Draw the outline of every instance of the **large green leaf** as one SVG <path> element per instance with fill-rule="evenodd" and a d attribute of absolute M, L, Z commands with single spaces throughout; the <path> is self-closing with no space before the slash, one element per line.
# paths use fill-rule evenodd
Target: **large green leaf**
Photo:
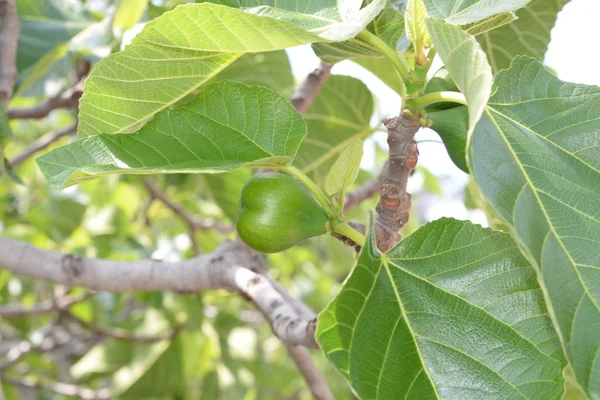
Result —
<path fill-rule="evenodd" d="M 369 136 L 373 131 L 370 125 L 370 118 L 373 111 L 373 96 L 362 82 L 354 78 L 343 76 L 331 76 L 303 118 L 307 121 L 308 135 L 302 143 L 293 163 L 318 183 L 322 183 L 338 155 L 352 142 Z"/>
<path fill-rule="evenodd" d="M 442 218 L 421 228 L 384 255 L 377 251 L 370 234 L 353 270 L 337 297 L 319 316 L 317 338 L 326 355 L 348 379 L 359 396 L 364 399 L 504 399 L 558 399 L 563 391 L 562 372 L 563 362 L 559 341 L 546 310 L 542 293 L 537 283 L 535 271 L 526 261 L 509 235 L 476 226 L 468 222 Z"/>
<path fill-rule="evenodd" d="M 267 87 L 281 94 L 285 97 L 289 97 L 292 95 L 295 83 L 288 57 L 285 50 L 281 50 L 271 52 L 246 54 L 238 59 L 214 77 L 211 82 L 227 80 L 253 85 L 258 85 Z"/>
<path fill-rule="evenodd" d="M 457 86 L 465 95 L 469 109 L 469 132 L 471 132 L 483 112 L 491 91 L 493 76 L 485 54 L 481 49 L 475 38 L 456 26 L 447 23 L 439 19 L 428 19 L 426 23 L 434 45 Z"/>
<path fill-rule="evenodd" d="M 444 18 L 448 23 L 459 24 L 467 24 L 485 19 L 495 14 L 514 11 L 523 7 L 528 4 L 531 0 L 508 0 L 500 1 L 478 0 L 423 0 L 427 9 L 429 16 L 437 18 Z"/>
<path fill-rule="evenodd" d="M 498 29 L 487 32 L 477 38 L 486 53 L 494 73 L 507 68 L 515 57 L 519 55 L 528 55 L 543 61 L 550 39 L 551 30 L 556 21 L 557 15 L 563 7 L 569 0 L 534 0 L 516 13 L 518 19 L 511 23 Z"/>
<path fill-rule="evenodd" d="M 500 72 L 496 78 L 494 95 L 472 138 L 469 166 L 479 189 L 501 218 L 505 220 L 523 251 L 537 269 L 551 304 L 555 318 L 562 334 L 563 345 L 579 383 L 592 398 L 600 398 L 600 266 L 600 150 L 600 88 L 561 82 L 537 61 L 526 57 L 518 57 L 507 71 Z"/>
<path fill-rule="evenodd" d="M 271 51 L 313 42 L 331 40 L 345 40 L 354 36 L 374 18 L 384 5 L 383 0 L 379 0 L 362 9 L 344 9 L 340 3 L 341 14 L 333 6 L 334 2 L 309 2 L 311 6 L 301 11 L 294 11 L 265 7 L 241 10 L 211 3 L 182 5 L 147 24 L 144 29 L 125 50 L 106 58 L 95 67 L 86 82 L 80 108 L 79 133 L 82 137 L 103 133 L 127 133 L 135 131 L 149 118 L 161 110 L 172 105 L 192 92 L 242 55 L 248 53 Z"/>
<path fill-rule="evenodd" d="M 266 88 L 230 82 L 222 82 L 209 85 L 193 101 L 170 110 L 163 111 L 137 133 L 128 135 L 115 135 L 103 134 L 83 139 L 49 152 L 37 159 L 39 165 L 51 185 L 60 187 L 98 176 L 118 173 L 141 174 L 193 172 L 222 172 L 253 164 L 280 165 L 290 163 L 306 133 L 306 126 L 302 118 L 285 98 Z"/>
<path fill-rule="evenodd" d="M 34 64 L 40 59 L 40 55 L 48 53 L 61 43 L 67 42 L 78 33 L 93 23 L 79 2 L 63 0 L 17 0 L 17 4 L 20 23 L 20 30 L 18 48 L 17 65 L 20 72 Z"/>

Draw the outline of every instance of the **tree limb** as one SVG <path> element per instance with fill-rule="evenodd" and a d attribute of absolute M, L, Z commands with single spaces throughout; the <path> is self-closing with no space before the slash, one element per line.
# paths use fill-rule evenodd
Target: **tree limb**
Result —
<path fill-rule="evenodd" d="M 54 312 L 63 309 L 67 309 L 73 305 L 87 300 L 92 295 L 88 293 L 83 295 L 76 295 L 68 296 L 63 299 L 53 300 L 48 300 L 37 304 L 32 307 L 28 307 L 26 308 L 20 305 L 4 305 L 0 306 L 0 316 L 6 318 L 25 317 Z"/>
<path fill-rule="evenodd" d="M 149 336 L 136 334 L 124 329 L 112 327 L 105 327 L 90 323 L 76 316 L 71 311 L 65 310 L 63 314 L 86 330 L 98 335 L 110 337 L 119 340 L 139 342 L 147 342 L 147 343 L 173 339 L 182 329 L 183 325 L 176 326 L 173 330 L 165 334 Z"/>
<path fill-rule="evenodd" d="M 300 346 L 286 344 L 288 352 L 293 359 L 297 367 L 304 377 L 307 384 L 314 398 L 318 400 L 333 400 L 335 399 L 329 388 L 327 383 L 322 375 L 314 363 L 308 350 Z"/>
<path fill-rule="evenodd" d="M 19 165 L 27 159 L 35 154 L 51 145 L 53 143 L 65 136 L 77 133 L 77 124 L 73 124 L 68 126 L 57 129 L 39 138 L 28 147 L 12 159 L 9 163 L 11 167 L 15 167 Z"/>
<path fill-rule="evenodd" d="M 94 390 L 75 385 L 58 382 L 46 382 L 30 377 L 25 377 L 19 378 L 11 376 L 3 375 L 2 379 L 5 383 L 31 389 L 42 390 L 65 396 L 71 396 L 86 400 L 98 400 L 111 399 L 112 397 L 109 389 L 104 389 Z"/>
<path fill-rule="evenodd" d="M 315 347 L 313 322 L 314 314 L 309 319 L 301 317 L 269 281 L 253 270 L 262 270 L 262 257 L 240 242 L 225 241 L 215 252 L 179 262 L 166 262 L 155 260 L 143 260 L 131 262 L 123 262 L 89 258 L 39 249 L 29 244 L 0 236 L 0 267 L 28 277 L 71 286 L 80 286 L 94 290 L 111 292 L 172 290 L 178 292 L 191 292 L 203 290 L 225 289 L 239 292 L 251 299 L 273 325 L 273 330 L 283 341 Z"/>
<path fill-rule="evenodd" d="M 305 114 L 321 89 L 331 74 L 331 68 L 334 66 L 321 62 L 319 66 L 314 71 L 309 74 L 305 80 L 296 90 L 291 99 L 292 104 L 300 114 Z"/>
<path fill-rule="evenodd" d="M 383 178 L 381 174 L 375 178 L 365 182 L 359 187 L 346 195 L 344 205 L 344 211 L 347 211 L 363 202 L 365 200 L 371 197 L 381 190 Z"/>
<path fill-rule="evenodd" d="M 399 242 L 401 237 L 398 232 L 408 220 L 411 203 L 410 195 L 406 191 L 408 179 L 418 160 L 418 149 L 414 137 L 420 126 L 420 118 L 413 118 L 402 112 L 400 116 L 384 120 L 384 124 L 388 130 L 389 160 L 382 173 L 383 184 L 380 193 L 380 199 L 376 207 L 375 230 L 377 245 L 381 252 L 386 252 Z"/>
<path fill-rule="evenodd" d="M 168 208 L 181 218 L 188 228 L 188 233 L 195 255 L 199 255 L 201 253 L 200 248 L 195 237 L 195 232 L 199 230 L 201 231 L 212 230 L 224 233 L 232 232 L 234 229 L 233 225 L 221 224 L 214 220 L 203 220 L 196 217 L 187 212 L 181 204 L 173 201 L 163 192 L 160 189 L 151 179 L 148 178 L 144 180 L 144 185 L 152 198 L 160 201 Z"/>
<path fill-rule="evenodd" d="M 7 109 L 7 115 L 9 119 L 40 119 L 46 117 L 51 112 L 58 108 L 72 109 L 77 108 L 81 97 L 83 93 L 82 90 L 83 80 L 82 80 L 72 88 L 53 97 L 47 99 L 38 104 L 28 107 Z"/>
<path fill-rule="evenodd" d="M 18 39 L 20 27 L 15 0 L 0 0 L 0 106 L 6 109 L 13 92 L 13 88 L 17 77 L 16 59 Z"/>

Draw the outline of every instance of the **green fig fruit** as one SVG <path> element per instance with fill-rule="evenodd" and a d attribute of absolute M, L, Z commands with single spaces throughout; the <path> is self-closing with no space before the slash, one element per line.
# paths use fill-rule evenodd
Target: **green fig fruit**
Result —
<path fill-rule="evenodd" d="M 241 239 L 250 247 L 260 252 L 269 253 L 281 252 L 292 247 L 301 241 L 310 237 L 327 233 L 328 216 L 304 186 L 289 175 L 274 172 L 259 174 L 251 178 L 245 185 L 242 191 L 237 220 L 237 231 Z"/>

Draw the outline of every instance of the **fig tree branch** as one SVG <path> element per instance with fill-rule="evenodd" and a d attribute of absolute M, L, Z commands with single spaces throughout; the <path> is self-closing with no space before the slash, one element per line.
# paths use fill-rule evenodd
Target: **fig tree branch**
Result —
<path fill-rule="evenodd" d="M 356 189 L 346 195 L 344 205 L 344 212 L 358 205 L 367 199 L 373 196 L 380 191 L 382 184 L 382 175 L 380 174 L 379 176 L 364 183 Z"/>
<path fill-rule="evenodd" d="M 82 80 L 72 88 L 57 95 L 32 106 L 19 108 L 7 109 L 7 115 L 9 119 L 40 119 L 45 117 L 53 111 L 60 108 L 67 109 L 73 109 L 78 107 L 79 101 L 83 93 L 82 90 L 83 80 Z"/>
<path fill-rule="evenodd" d="M 18 386 L 25 388 L 41 390 L 64 396 L 71 396 L 86 400 L 101 400 L 113 398 L 109 389 L 102 389 L 94 390 L 71 384 L 52 381 L 44 381 L 28 376 L 22 377 L 18 377 L 10 375 L 2 375 L 1 379 L 6 383 Z"/>
<path fill-rule="evenodd" d="M 92 295 L 88 293 L 81 295 L 73 295 L 60 299 L 47 300 L 39 303 L 31 307 L 24 307 L 19 304 L 12 305 L 10 304 L 0 306 L 0 316 L 5 318 L 26 317 L 30 317 L 36 315 L 51 313 L 63 309 L 67 309 L 73 305 L 87 300 Z"/>
<path fill-rule="evenodd" d="M 71 125 L 59 128 L 39 138 L 10 161 L 11 167 L 16 167 L 26 160 L 40 151 L 46 148 L 63 137 L 77 133 L 77 124 L 73 124 Z"/>
<path fill-rule="evenodd" d="M 39 249 L 29 244 L 0 236 L 0 268 L 35 279 L 48 281 L 69 286 L 78 286 L 100 291 L 114 292 L 171 290 L 177 292 L 190 292 L 220 289 L 236 291 L 251 299 L 272 324 L 274 332 L 283 340 L 290 343 L 316 347 L 314 336 L 314 315 L 309 318 L 300 317 L 291 304 L 271 285 L 270 281 L 254 271 L 263 270 L 262 257 L 239 242 L 226 241 L 214 252 L 178 262 L 167 262 L 156 260 L 143 260 L 131 262 L 124 262 L 90 258 Z"/>
<path fill-rule="evenodd" d="M 414 137 L 420 126 L 420 120 L 402 112 L 400 116 L 384 120 L 384 124 L 388 130 L 389 159 L 382 172 L 382 187 L 380 193 L 380 199 L 376 207 L 375 230 L 377 245 L 381 252 L 386 252 L 399 242 L 401 238 L 399 231 L 408 221 L 411 204 L 411 197 L 406 191 L 408 179 L 416 166 L 418 159 L 418 149 Z"/>
<path fill-rule="evenodd" d="M 292 104 L 300 114 L 304 114 L 307 111 L 317 95 L 331 74 L 332 65 L 321 62 L 319 66 L 314 71 L 309 74 L 305 80 L 296 90 L 291 99 Z"/>
<path fill-rule="evenodd" d="M 0 0 L 0 106 L 6 109 L 9 101 L 12 96 L 14 86 L 17 76 L 16 62 L 17 46 L 20 27 L 15 0 Z"/>
<path fill-rule="evenodd" d="M 195 255 L 199 255 L 201 252 L 195 236 L 196 231 L 201 230 L 213 230 L 224 233 L 232 232 L 234 228 L 233 226 L 219 223 L 213 220 L 202 220 L 190 214 L 183 206 L 169 198 L 151 179 L 148 178 L 144 180 L 144 185 L 152 198 L 160 201 L 168 208 L 181 218 L 188 228 L 188 233 Z"/>

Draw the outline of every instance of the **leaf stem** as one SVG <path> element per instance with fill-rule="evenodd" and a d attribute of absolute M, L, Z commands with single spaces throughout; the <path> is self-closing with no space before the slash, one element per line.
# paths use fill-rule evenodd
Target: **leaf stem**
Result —
<path fill-rule="evenodd" d="M 448 91 L 441 91 L 427 94 L 414 99 L 413 105 L 419 108 L 423 108 L 432 104 L 443 102 L 452 102 L 467 105 L 467 102 L 465 97 L 462 93 L 458 92 Z"/>
<path fill-rule="evenodd" d="M 340 234 L 345 236 L 361 246 L 364 246 L 365 242 L 365 237 L 361 233 L 357 231 L 346 223 L 342 222 L 333 226 L 333 231 Z"/>
<path fill-rule="evenodd" d="M 402 55 L 390 47 L 381 39 L 367 30 L 364 30 L 359 33 L 358 37 L 370 44 L 386 56 L 392 63 L 400 76 L 401 92 L 401 96 L 403 99 L 406 95 L 406 83 L 410 81 L 409 71 L 409 67 L 407 62 L 403 55 Z"/>
<path fill-rule="evenodd" d="M 291 165 L 285 165 L 280 169 L 288 173 L 297 179 L 311 192 L 322 207 L 329 216 L 333 215 L 332 214 L 331 203 L 318 186 L 307 176 L 302 171 L 295 167 Z"/>

